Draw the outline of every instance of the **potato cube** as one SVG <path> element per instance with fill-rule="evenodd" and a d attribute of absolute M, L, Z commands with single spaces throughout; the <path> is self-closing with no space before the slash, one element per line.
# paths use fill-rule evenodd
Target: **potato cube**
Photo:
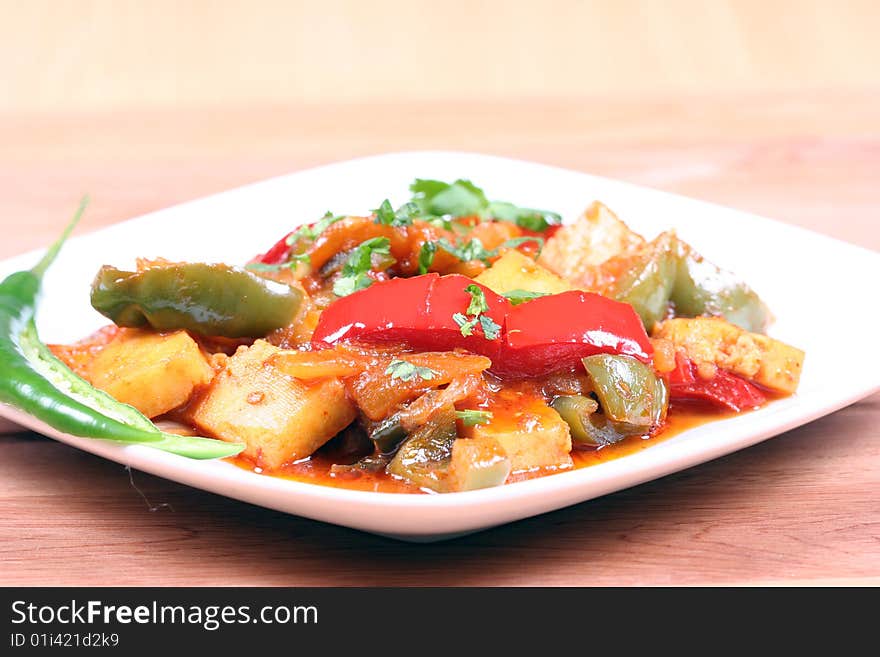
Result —
<path fill-rule="evenodd" d="M 453 444 L 451 460 L 447 476 L 448 491 L 465 491 L 503 485 L 511 471 L 511 462 L 501 444 L 493 438 L 485 435 L 473 438 L 457 438 Z"/>
<path fill-rule="evenodd" d="M 509 250 L 503 255 L 489 268 L 474 279 L 499 294 L 503 294 L 515 290 L 524 290 L 549 294 L 554 294 L 571 290 L 573 286 L 563 279 L 539 264 L 526 255 L 516 250 Z"/>
<path fill-rule="evenodd" d="M 87 366 L 87 378 L 96 387 L 105 391 L 121 402 L 132 405 L 148 417 L 152 418 L 163 414 L 187 402 L 196 387 L 210 382 L 214 375 L 214 371 L 194 340 L 184 331 L 169 333 L 156 333 L 138 330 L 127 329 L 120 332 Z"/>
<path fill-rule="evenodd" d="M 250 347 L 240 347 L 228 361 L 226 369 L 217 376 L 205 396 L 192 411 L 191 418 L 195 425 L 223 440 L 246 443 L 245 454 L 267 469 L 275 469 L 286 463 L 309 456 L 353 421 L 356 413 L 355 406 L 347 399 L 342 382 L 336 378 L 318 379 L 307 383 L 284 374 L 267 362 L 279 349 L 259 339 Z"/>
<path fill-rule="evenodd" d="M 540 264 L 577 285 L 590 285 L 595 275 L 593 269 L 608 259 L 639 247 L 645 243 L 644 239 L 633 231 L 608 208 L 599 202 L 595 202 L 574 223 L 562 227 L 548 240 L 539 259 Z"/>
<path fill-rule="evenodd" d="M 569 427 L 557 412 L 546 404 L 542 398 L 513 391 L 501 392 L 510 399 L 502 399 L 493 409 L 493 418 L 489 423 L 475 426 L 473 430 L 473 438 L 479 440 L 493 439 L 499 443 L 510 460 L 511 473 L 515 473 L 543 469 L 566 469 L 574 466 L 570 454 L 572 447 Z"/>
<path fill-rule="evenodd" d="M 701 317 L 692 319 L 680 318 L 671 319 L 656 325 L 652 336 L 671 341 L 675 346 L 683 348 L 690 359 L 698 364 L 709 363 L 778 392 L 789 394 L 795 392 L 799 382 L 805 355 L 803 351 L 787 344 L 764 335 L 749 332 L 720 318 Z"/>

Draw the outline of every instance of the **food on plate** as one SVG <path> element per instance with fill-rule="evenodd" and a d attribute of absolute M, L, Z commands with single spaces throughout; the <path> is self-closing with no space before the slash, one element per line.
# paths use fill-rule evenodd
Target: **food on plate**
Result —
<path fill-rule="evenodd" d="M 139 260 L 131 272 L 105 264 L 92 284 L 91 303 L 114 324 L 74 345 L 52 345 L 54 355 L 82 377 L 80 385 L 154 421 L 184 439 L 234 445 L 238 463 L 262 472 L 361 489 L 448 493 L 472 490 L 569 470 L 583 463 L 585 454 L 608 454 L 626 444 L 648 444 L 670 434 L 683 412 L 707 420 L 758 408 L 771 399 L 796 392 L 805 353 L 764 334 L 773 317 L 757 293 L 734 275 L 713 265 L 672 231 L 646 240 L 598 201 L 564 227 L 557 213 L 491 200 L 471 181 L 415 180 L 411 200 L 396 208 L 387 199 L 366 216 L 328 215 L 292 231 L 246 265 Z"/>

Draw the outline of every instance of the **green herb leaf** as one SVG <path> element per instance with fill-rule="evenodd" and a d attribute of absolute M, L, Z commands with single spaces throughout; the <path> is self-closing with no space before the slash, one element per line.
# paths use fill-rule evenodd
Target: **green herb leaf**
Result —
<path fill-rule="evenodd" d="M 246 269 L 256 272 L 277 272 L 283 269 L 288 269 L 292 268 L 299 263 L 310 264 L 311 259 L 308 253 L 289 255 L 287 261 L 281 263 L 273 264 L 258 262 L 249 263 L 245 265 Z"/>
<path fill-rule="evenodd" d="M 467 262 L 473 260 L 479 260 L 484 262 L 498 254 L 496 251 L 490 251 L 485 248 L 479 238 L 474 238 L 459 246 L 452 243 L 447 238 L 442 238 L 437 241 L 438 246 L 463 262 Z"/>
<path fill-rule="evenodd" d="M 391 225 L 395 218 L 395 213 L 388 199 L 386 199 L 379 205 L 381 206 L 373 211 L 376 218 L 374 222 L 378 224 Z"/>
<path fill-rule="evenodd" d="M 462 335 L 466 337 L 470 336 L 477 325 L 481 327 L 484 337 L 488 340 L 495 340 L 500 336 L 501 327 L 489 317 L 481 314 L 488 311 L 488 305 L 483 290 L 475 284 L 471 284 L 464 289 L 472 297 L 465 313 L 454 313 L 453 319 L 459 327 Z"/>
<path fill-rule="evenodd" d="M 362 289 L 369 287 L 374 281 L 368 274 L 364 273 L 354 275 L 346 276 L 338 278 L 334 283 L 333 290 L 335 295 L 339 297 L 347 296 Z"/>
<path fill-rule="evenodd" d="M 513 305 L 517 305 L 541 297 L 546 296 L 550 293 L 536 292 L 520 289 L 515 289 L 501 294 L 509 300 L 510 300 Z"/>
<path fill-rule="evenodd" d="M 475 284 L 466 286 L 465 291 L 469 293 L 472 298 L 466 311 L 467 315 L 478 315 L 484 312 L 488 311 L 488 307 L 484 292 L 480 287 Z"/>
<path fill-rule="evenodd" d="M 419 208 L 415 203 L 409 202 L 400 207 L 395 211 L 387 199 L 382 202 L 379 208 L 373 211 L 376 216 L 375 223 L 395 227 L 407 226 L 412 224 L 413 218 L 419 215 Z"/>
<path fill-rule="evenodd" d="M 346 296 L 371 285 L 374 281 L 368 274 L 373 268 L 373 261 L 375 256 L 390 258 L 390 239 L 383 237 L 377 237 L 365 241 L 352 250 L 348 260 L 342 269 L 340 277 L 334 283 L 333 291 L 338 297 Z"/>
<path fill-rule="evenodd" d="M 535 242 L 538 246 L 537 255 L 539 255 L 543 249 L 545 242 L 544 238 L 536 236 L 526 236 L 524 237 L 512 238 L 501 244 L 499 248 L 516 248 L 522 244 L 530 242 Z"/>
<path fill-rule="evenodd" d="M 467 316 L 461 313 L 455 313 L 452 318 L 460 328 L 461 336 L 467 337 L 473 334 L 473 330 L 478 322 L 478 318 L 468 319 Z"/>
<path fill-rule="evenodd" d="M 409 186 L 414 195 L 412 201 L 417 204 L 423 215 L 434 216 L 445 216 L 458 217 L 482 214 L 489 204 L 483 191 L 468 180 L 460 179 L 450 183 L 435 180 L 417 179 Z"/>
<path fill-rule="evenodd" d="M 561 224 L 561 217 L 558 213 L 536 209 L 519 207 L 511 203 L 498 201 L 490 202 L 487 212 L 490 217 L 503 221 L 514 223 L 523 228 L 537 232 L 543 232 L 552 225 Z"/>
<path fill-rule="evenodd" d="M 417 179 L 409 186 L 413 196 L 412 202 L 417 205 L 423 218 L 434 217 L 459 217 L 476 215 L 483 219 L 494 219 L 514 223 L 523 228 L 537 232 L 543 232 L 552 225 L 561 223 L 561 216 L 554 212 L 530 208 L 519 207 L 512 203 L 501 201 L 489 201 L 482 189 L 465 179 L 459 179 L 451 183 L 427 179 Z"/>
<path fill-rule="evenodd" d="M 393 359 L 384 373 L 390 375 L 392 379 L 399 379 L 406 382 L 413 380 L 418 377 L 424 380 L 430 380 L 439 375 L 439 372 L 427 367 L 417 366 L 403 359 Z"/>
<path fill-rule="evenodd" d="M 467 410 L 456 411 L 457 418 L 460 419 L 465 426 L 474 426 L 489 423 L 493 417 L 492 411 L 469 409 Z"/>
<path fill-rule="evenodd" d="M 422 215 L 420 218 L 424 221 L 437 228 L 445 230 L 451 230 L 456 229 L 462 224 L 453 224 L 451 220 L 447 217 L 439 217 Z"/>
<path fill-rule="evenodd" d="M 321 234 L 331 225 L 340 220 L 345 218 L 345 215 L 334 215 L 328 211 L 322 218 L 310 226 L 306 225 L 302 226 L 286 238 L 286 243 L 290 246 L 300 240 L 314 241 Z"/>
<path fill-rule="evenodd" d="M 419 274 L 426 274 L 433 262 L 438 246 L 436 242 L 424 242 L 421 247 L 418 258 L 419 270 Z"/>
<path fill-rule="evenodd" d="M 501 327 L 489 317 L 481 314 L 478 318 L 484 335 L 487 340 L 494 340 L 499 338 Z"/>
<path fill-rule="evenodd" d="M 409 188 L 415 197 L 421 199 L 429 200 L 449 187 L 449 183 L 441 181 L 429 179 L 422 179 L 416 178 L 411 184 Z"/>
<path fill-rule="evenodd" d="M 306 253 L 290 255 L 290 261 L 297 263 L 301 262 L 310 266 L 311 262 L 310 254 Z"/>

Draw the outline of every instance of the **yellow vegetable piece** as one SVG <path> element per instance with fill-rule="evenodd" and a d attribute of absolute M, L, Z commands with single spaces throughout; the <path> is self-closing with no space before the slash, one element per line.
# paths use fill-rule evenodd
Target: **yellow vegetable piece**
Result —
<path fill-rule="evenodd" d="M 94 386 L 110 394 L 119 401 L 133 406 L 146 416 L 152 418 L 165 413 L 187 402 L 196 387 L 210 382 L 215 373 L 196 343 L 184 330 L 165 334 L 129 329 L 121 332 L 88 364 L 87 377 Z"/>
<path fill-rule="evenodd" d="M 482 436 L 473 438 L 458 438 L 453 444 L 451 461 L 447 476 L 448 490 L 455 491 L 473 490 L 501 485 L 505 482 L 511 471 L 511 463 L 504 449 L 498 441 L 491 437 Z"/>
<path fill-rule="evenodd" d="M 519 251 L 513 249 L 506 252 L 489 268 L 476 277 L 476 281 L 500 294 L 516 290 L 553 294 L 567 291 L 574 289 L 572 285 Z"/>
<path fill-rule="evenodd" d="M 576 285 L 591 287 L 596 276 L 595 267 L 612 257 L 630 251 L 643 245 L 645 241 L 641 236 L 633 231 L 608 208 L 599 202 L 594 202 L 574 223 L 562 227 L 548 240 L 539 259 L 539 263 Z"/>
<path fill-rule="evenodd" d="M 684 349 L 688 356 L 699 367 L 709 365 L 729 371 L 775 391 L 788 394 L 794 393 L 798 385 L 805 355 L 802 350 L 761 334 L 751 333 L 720 318 L 699 317 L 690 319 L 676 318 L 658 324 L 653 331 L 653 338 L 663 338 Z"/>
<path fill-rule="evenodd" d="M 309 456 L 354 420 L 356 413 L 354 405 L 347 399 L 342 382 L 336 378 L 320 379 L 307 383 L 283 374 L 268 361 L 279 349 L 259 339 L 250 347 L 241 347 L 227 362 L 226 369 L 217 376 L 203 399 L 192 409 L 191 420 L 197 426 L 221 439 L 234 442 L 243 442 L 247 445 L 244 454 L 252 458 L 262 467 L 275 469 L 286 463 Z"/>
<path fill-rule="evenodd" d="M 510 461 L 511 474 L 542 469 L 568 469 L 574 465 L 570 455 L 572 447 L 569 427 L 557 412 L 546 404 L 542 398 L 510 391 L 503 391 L 498 395 L 500 404 L 490 406 L 493 416 L 489 423 L 475 426 L 472 431 L 473 439 L 487 441 L 493 439 L 500 444 Z"/>

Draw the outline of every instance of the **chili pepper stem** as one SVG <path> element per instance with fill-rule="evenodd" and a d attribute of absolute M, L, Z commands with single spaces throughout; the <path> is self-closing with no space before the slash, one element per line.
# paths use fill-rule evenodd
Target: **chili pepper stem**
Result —
<path fill-rule="evenodd" d="M 30 271 L 41 280 L 49 266 L 53 263 L 61 249 L 80 220 L 90 201 L 89 195 L 84 195 L 80 201 L 79 207 L 59 238 L 52 244 L 39 262 Z"/>

